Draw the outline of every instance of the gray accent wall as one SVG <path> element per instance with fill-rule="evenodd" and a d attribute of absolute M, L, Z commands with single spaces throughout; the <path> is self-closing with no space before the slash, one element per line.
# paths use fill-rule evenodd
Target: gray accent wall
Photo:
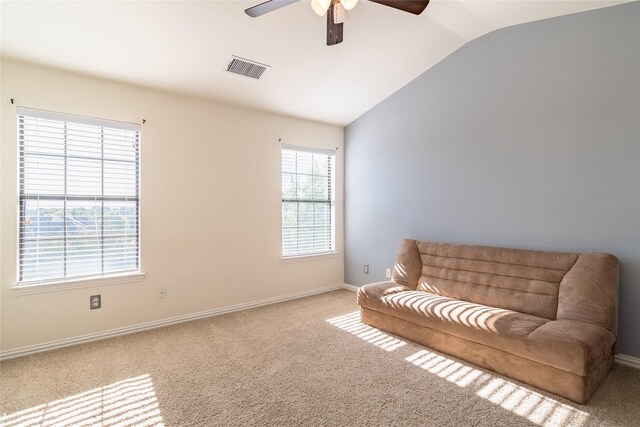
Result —
<path fill-rule="evenodd" d="M 543 250 L 611 252 L 621 260 L 620 329 L 621 353 L 640 358 L 640 3 L 636 2 L 502 29 L 470 42 L 349 125 L 345 131 L 345 282 L 357 286 L 385 279 L 385 268 L 392 267 L 401 237 L 429 240 Z M 363 264 L 370 265 L 370 274 L 363 274 Z"/>

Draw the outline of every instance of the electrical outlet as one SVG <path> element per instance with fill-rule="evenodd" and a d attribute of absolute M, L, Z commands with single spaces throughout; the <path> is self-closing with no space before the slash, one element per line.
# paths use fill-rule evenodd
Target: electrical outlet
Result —
<path fill-rule="evenodd" d="M 364 266 L 364 274 L 369 274 L 369 266 L 370 265 L 366 264 Z"/>
<path fill-rule="evenodd" d="M 159 290 L 159 298 L 166 298 L 167 296 L 167 288 L 165 287 L 161 287 Z"/>
<path fill-rule="evenodd" d="M 385 273 L 385 277 L 390 279 L 391 277 L 391 270 L 390 268 L 386 268 Z"/>
<path fill-rule="evenodd" d="M 94 295 L 90 296 L 90 309 L 92 310 L 101 308 L 101 295 Z"/>

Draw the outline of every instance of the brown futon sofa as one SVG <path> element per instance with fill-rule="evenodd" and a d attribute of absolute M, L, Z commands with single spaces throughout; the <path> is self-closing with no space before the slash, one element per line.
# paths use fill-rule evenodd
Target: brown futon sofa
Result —
<path fill-rule="evenodd" d="M 359 289 L 358 296 L 362 322 L 449 354 L 580 403 L 585 403 L 604 380 L 614 361 L 613 356 L 617 348 L 617 315 L 619 263 L 613 255 L 601 253 L 560 253 L 417 241 L 405 239 L 401 244 L 391 282 L 369 284 Z"/>

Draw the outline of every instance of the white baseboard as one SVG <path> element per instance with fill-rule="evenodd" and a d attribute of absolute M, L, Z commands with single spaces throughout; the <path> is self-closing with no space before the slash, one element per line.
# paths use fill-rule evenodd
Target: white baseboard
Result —
<path fill-rule="evenodd" d="M 345 288 L 343 284 L 339 284 L 260 300 L 231 306 L 213 309 L 195 313 L 154 321 L 139 324 L 65 339 L 48 342 L 43 344 L 33 345 L 7 351 L 0 352 L 0 361 L 11 359 L 27 355 L 109 338 L 157 328 L 198 319 L 220 315 L 296 299 L 332 291 Z"/>
<path fill-rule="evenodd" d="M 346 284 L 343 284 L 343 288 L 352 291 L 357 292 L 359 288 L 360 287 L 348 284 L 344 283 Z"/>
<path fill-rule="evenodd" d="M 620 364 L 638 369 L 640 369 L 640 358 L 638 358 L 631 356 L 620 354 L 619 354 L 615 356 L 615 361 Z"/>

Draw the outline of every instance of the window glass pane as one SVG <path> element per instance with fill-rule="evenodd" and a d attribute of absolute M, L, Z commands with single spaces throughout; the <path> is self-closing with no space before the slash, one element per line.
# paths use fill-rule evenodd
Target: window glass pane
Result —
<path fill-rule="evenodd" d="M 27 153 L 35 153 L 59 155 L 64 155 L 64 143 L 61 143 L 59 135 L 64 134 L 65 124 L 61 122 L 25 117 L 19 125 L 19 131 L 22 137 L 22 142 L 24 149 Z"/>
<path fill-rule="evenodd" d="M 314 250 L 319 251 L 325 251 L 330 250 L 331 244 L 331 237 L 328 232 L 329 230 L 325 227 L 316 227 L 314 231 Z"/>
<path fill-rule="evenodd" d="M 63 201 L 55 200 L 25 200 L 22 213 L 23 217 L 21 225 L 21 238 L 31 240 L 39 238 L 56 238 L 60 239 L 64 237 L 64 205 Z"/>
<path fill-rule="evenodd" d="M 314 212 L 312 203 L 298 203 L 298 227 L 312 227 L 314 224 Z"/>
<path fill-rule="evenodd" d="M 102 141 L 101 128 L 96 126 L 90 126 L 79 124 L 67 123 L 66 134 L 66 140 L 67 144 L 66 148 L 67 152 L 67 156 L 90 157 L 88 158 L 99 159 L 102 157 Z"/>
<path fill-rule="evenodd" d="M 297 189 L 296 174 L 284 173 L 282 175 L 282 199 L 295 199 L 297 196 Z"/>
<path fill-rule="evenodd" d="M 112 129 L 104 128 L 104 139 L 105 143 L 104 148 L 104 156 L 106 159 L 130 162 L 135 162 L 137 159 L 137 143 L 135 133 L 128 131 L 117 129 Z"/>
<path fill-rule="evenodd" d="M 296 173 L 296 152 L 291 150 L 284 149 L 282 152 L 282 173 Z"/>
<path fill-rule="evenodd" d="M 330 225 L 331 221 L 331 208 L 330 204 L 326 203 L 314 203 L 315 219 L 315 224 L 320 226 L 324 226 L 326 227 Z"/>
<path fill-rule="evenodd" d="M 328 156 L 324 155 L 314 154 L 313 157 L 313 175 L 328 176 Z"/>
<path fill-rule="evenodd" d="M 63 157 L 57 157 L 34 155 L 25 154 L 23 158 L 23 162 L 21 166 L 21 171 L 23 178 L 23 192 L 26 194 L 37 194 L 64 195 L 65 184 L 64 179 L 64 171 L 65 163 Z"/>
<path fill-rule="evenodd" d="M 303 200 L 311 200 L 313 195 L 313 177 L 310 175 L 297 175 L 297 198 Z"/>
<path fill-rule="evenodd" d="M 108 161 L 104 160 L 104 195 L 109 196 L 135 196 L 137 190 L 136 185 L 136 163 L 128 163 Z"/>
<path fill-rule="evenodd" d="M 329 196 L 328 186 L 329 182 L 329 178 L 321 176 L 313 176 L 313 192 L 312 196 L 313 200 L 327 200 Z"/>
<path fill-rule="evenodd" d="M 102 211 L 101 202 L 97 201 L 67 201 L 66 226 L 67 238 L 72 239 L 82 237 L 89 237 L 98 238 L 102 230 L 102 219 L 101 221 Z"/>
<path fill-rule="evenodd" d="M 299 151 L 297 153 L 296 173 L 301 174 L 312 174 L 312 160 L 313 154 L 309 152 Z"/>
<path fill-rule="evenodd" d="M 298 226 L 298 253 L 309 253 L 313 251 L 313 235 L 314 229 L 311 227 Z"/>
<path fill-rule="evenodd" d="M 283 230 L 283 254 L 287 255 L 296 254 L 298 251 L 298 231 L 297 227 L 284 227 Z"/>
<path fill-rule="evenodd" d="M 67 194 L 71 195 L 98 196 L 102 196 L 102 172 L 100 160 L 76 159 L 69 158 L 67 161 Z"/>
<path fill-rule="evenodd" d="M 75 276 L 86 275 L 102 271 L 102 258 L 101 254 L 102 248 L 101 240 L 98 236 L 91 238 L 67 238 L 66 254 L 67 276 Z"/>
<path fill-rule="evenodd" d="M 137 268 L 137 260 L 138 252 L 135 237 L 131 236 L 132 237 L 124 237 L 104 238 L 104 266 L 105 272 L 109 272 L 127 270 L 133 270 Z"/>
<path fill-rule="evenodd" d="M 64 239 L 44 239 L 42 240 L 35 240 L 23 241 L 20 254 L 21 272 L 21 280 L 25 281 L 34 280 L 55 278 L 64 276 Z"/>
<path fill-rule="evenodd" d="M 136 202 L 104 202 L 104 218 L 103 223 L 105 236 L 131 236 L 135 237 L 137 233 L 137 213 Z"/>
<path fill-rule="evenodd" d="M 283 227 L 293 227 L 297 226 L 298 218 L 297 211 L 298 213 L 298 203 L 294 202 L 283 202 L 282 207 L 282 221 Z"/>

